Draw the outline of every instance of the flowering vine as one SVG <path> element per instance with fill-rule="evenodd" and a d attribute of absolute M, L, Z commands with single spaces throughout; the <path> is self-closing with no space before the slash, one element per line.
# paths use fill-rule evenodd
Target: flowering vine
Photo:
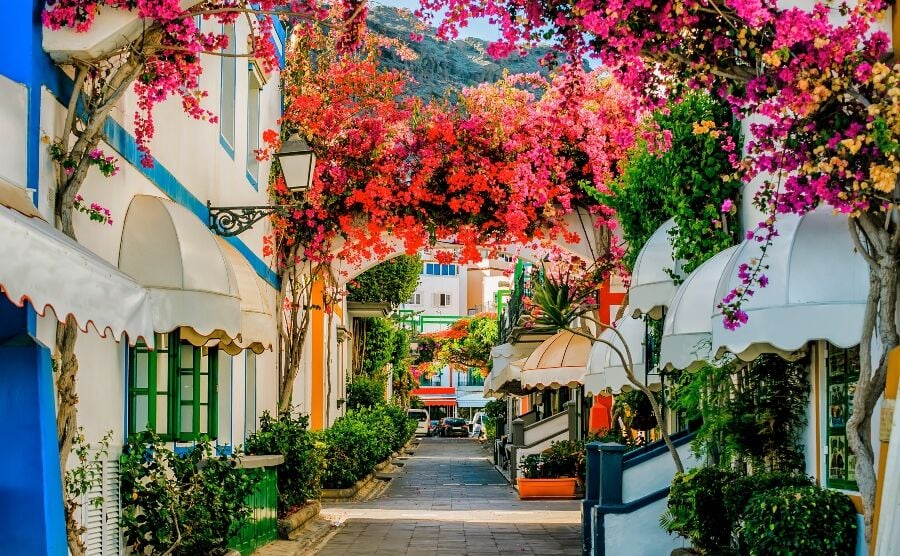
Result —
<path fill-rule="evenodd" d="M 75 197 L 74 209 L 80 212 L 86 214 L 90 220 L 98 223 L 112 225 L 113 221 L 110 210 L 95 202 L 89 204 L 85 203 L 83 198 L 80 194 Z"/>
<path fill-rule="evenodd" d="M 387 235 L 400 239 L 409 254 L 440 241 L 459 245 L 451 256 L 463 262 L 481 259 L 481 248 L 496 249 L 505 245 L 561 238 L 576 242 L 578 237 L 564 226 L 565 217 L 578 209 L 591 216 L 586 226 L 610 229 L 612 212 L 587 194 L 587 186 L 603 189 L 635 138 L 637 103 L 618 85 L 598 73 L 570 70 L 549 81 L 538 76 L 508 76 L 498 83 L 463 89 L 457 104 L 427 103 L 405 96 L 406 76 L 377 68 L 374 50 L 358 58 L 335 55 L 332 59 L 289 60 L 285 88 L 289 100 L 282 125 L 305 136 L 317 154 L 318 162 L 312 188 L 293 212 L 276 217 L 276 235 L 284 234 L 283 245 L 303 244 L 305 257 L 326 261 L 336 256 L 351 261 L 388 254 Z M 277 204 L 298 204 L 277 176 L 272 188 Z M 438 251 L 438 259 L 451 257 L 448 251 Z M 273 238 L 268 246 L 272 253 L 279 239 Z M 272 150 L 280 144 L 277 138 L 269 144 Z"/>

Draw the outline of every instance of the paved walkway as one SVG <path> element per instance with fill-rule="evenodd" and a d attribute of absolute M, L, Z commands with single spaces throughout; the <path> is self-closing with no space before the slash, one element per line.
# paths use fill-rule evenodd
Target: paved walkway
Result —
<path fill-rule="evenodd" d="M 577 501 L 520 501 L 516 493 L 490 464 L 484 451 L 475 440 L 461 439 L 426 438 L 406 463 L 403 473 L 394 479 L 379 499 L 361 503 L 331 504 L 323 508 L 323 517 L 343 524 L 316 553 L 323 556 L 366 555 L 513 555 L 532 554 L 545 555 L 580 554 L 580 513 Z"/>

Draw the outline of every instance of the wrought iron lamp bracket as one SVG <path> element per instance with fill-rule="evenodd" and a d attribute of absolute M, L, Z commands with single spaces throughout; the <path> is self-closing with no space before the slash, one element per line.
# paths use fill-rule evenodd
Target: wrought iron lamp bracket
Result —
<path fill-rule="evenodd" d="M 288 207 L 280 205 L 248 206 L 240 207 L 213 207 L 207 200 L 208 218 L 208 227 L 219 236 L 229 237 L 238 235 L 249 229 L 256 223 L 265 217 L 280 211 Z"/>

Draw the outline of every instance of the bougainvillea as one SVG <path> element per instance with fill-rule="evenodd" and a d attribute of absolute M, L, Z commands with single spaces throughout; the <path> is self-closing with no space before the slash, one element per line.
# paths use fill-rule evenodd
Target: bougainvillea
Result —
<path fill-rule="evenodd" d="M 79 32 L 88 32 L 102 10 L 131 10 L 148 23 L 148 28 L 158 29 L 159 33 L 143 54 L 143 64 L 134 82 L 138 109 L 134 116 L 134 132 L 144 167 L 153 165 L 149 147 L 155 129 L 152 113 L 157 105 L 174 95 L 180 98 L 184 112 L 194 119 L 218 122 L 216 114 L 202 105 L 202 101 L 209 94 L 200 87 L 200 78 L 203 72 L 203 53 L 223 53 L 230 47 L 234 56 L 256 60 L 267 73 L 279 69 L 279 56 L 273 41 L 275 21 L 280 18 L 295 23 L 294 33 L 312 32 L 315 26 L 329 17 L 330 13 L 324 4 L 311 0 L 259 0 L 253 3 L 233 0 L 184 1 L 180 0 L 56 0 L 48 3 L 42 15 L 43 24 L 50 30 L 69 28 Z M 336 20 L 346 22 L 339 42 L 342 48 L 351 49 L 355 47 L 365 19 L 365 6 L 348 0 L 346 4 L 335 8 Z M 238 49 L 236 45 L 230 45 L 225 26 L 232 25 L 241 17 L 245 18 L 250 31 L 247 49 Z M 197 18 L 212 22 L 204 27 Z"/>
<path fill-rule="evenodd" d="M 612 194 L 605 201 L 614 208 L 628 248 L 625 264 L 631 268 L 641 249 L 652 234 L 669 218 L 674 218 L 675 226 L 669 233 L 674 256 L 682 265 L 679 273 L 666 269 L 676 279 L 681 279 L 714 254 L 734 244 L 740 236 L 739 224 L 732 216 L 735 211 L 733 199 L 738 199 L 741 182 L 730 176 L 737 149 L 737 128 L 726 105 L 704 93 L 692 93 L 654 112 L 647 124 L 658 140 L 654 142 L 643 140 L 632 150 L 622 175 L 611 184 Z"/>
<path fill-rule="evenodd" d="M 613 81 L 598 74 L 571 69 L 549 81 L 538 76 L 509 76 L 496 84 L 463 89 L 457 104 L 422 102 L 404 95 L 407 76 L 378 69 L 375 48 L 365 55 L 289 60 L 284 88 L 288 97 L 282 135 L 299 131 L 318 154 L 314 185 L 296 210 L 276 218 L 277 236 L 269 245 L 301 243 L 306 257 L 326 261 L 336 256 L 349 261 L 384 256 L 397 248 L 386 241 L 388 235 L 399 238 L 408 254 L 442 241 L 458 245 L 452 257 L 463 262 L 479 260 L 483 249 L 554 239 L 576 242 L 592 226 L 611 227 L 611 211 L 586 194 L 587 187 L 602 188 L 619 171 L 618 164 L 634 141 L 638 111 L 637 102 Z M 568 230 L 564 218 L 578 209 L 594 215 L 584 230 Z M 278 177 L 272 188 L 278 204 L 296 203 Z M 448 252 L 437 252 L 438 258 L 448 258 Z M 269 148 L 278 149 L 277 138 Z"/>
<path fill-rule="evenodd" d="M 426 349 L 420 350 L 417 370 L 421 376 L 422 368 L 439 369 L 448 366 L 459 369 L 473 368 L 484 376 L 489 369 L 491 349 L 497 344 L 499 336 L 498 322 L 496 313 L 486 312 L 471 317 L 461 318 L 444 331 L 421 334 L 417 340 Z M 427 353 L 428 360 L 420 360 Z"/>

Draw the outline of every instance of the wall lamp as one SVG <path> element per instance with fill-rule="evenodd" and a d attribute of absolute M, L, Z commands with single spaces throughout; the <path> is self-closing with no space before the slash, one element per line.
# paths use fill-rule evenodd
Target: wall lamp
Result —
<path fill-rule="evenodd" d="M 294 193 L 303 193 L 311 188 L 316 162 L 316 155 L 305 140 L 295 133 L 289 140 L 283 142 L 281 147 L 275 155 L 281 167 L 288 190 Z M 214 207 L 207 200 L 208 218 L 208 226 L 215 233 L 224 237 L 236 236 L 249 229 L 256 223 L 265 217 L 291 206 L 279 205 Z"/>

